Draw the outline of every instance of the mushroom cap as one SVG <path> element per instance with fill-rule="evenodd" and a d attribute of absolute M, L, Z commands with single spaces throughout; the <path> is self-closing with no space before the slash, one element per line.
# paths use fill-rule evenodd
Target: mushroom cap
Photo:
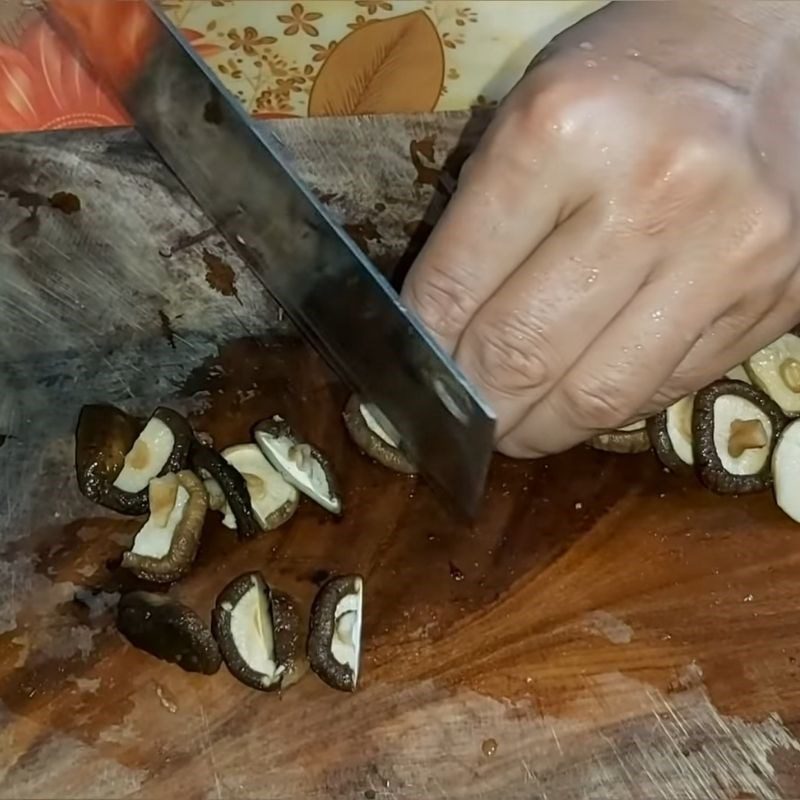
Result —
<path fill-rule="evenodd" d="M 363 412 L 363 407 L 358 396 L 353 395 L 349 400 L 343 413 L 345 425 L 353 441 L 365 454 L 385 467 L 396 472 L 412 475 L 419 472 L 415 466 L 401 448 L 393 447 L 389 442 L 390 437 L 378 433 L 374 425 L 370 425 Z"/>
<path fill-rule="evenodd" d="M 241 575 L 229 582 L 219 594 L 212 615 L 212 630 L 228 669 L 239 681 L 259 691 L 274 691 L 292 684 L 298 657 L 300 620 L 294 600 L 284 593 L 272 591 L 259 572 L 253 571 Z"/>
<path fill-rule="evenodd" d="M 183 470 L 175 475 L 178 492 L 166 523 L 160 526 L 152 515 L 137 534 L 132 549 L 123 554 L 122 565 L 143 580 L 159 583 L 170 583 L 178 580 L 188 573 L 195 559 L 200 542 L 209 499 L 203 482 L 191 471 Z M 165 539 L 168 543 L 166 551 L 161 553 Z"/>
<path fill-rule="evenodd" d="M 97 503 L 123 514 L 137 516 L 146 514 L 148 509 L 148 477 L 140 489 L 128 491 L 125 486 L 139 486 L 124 479 L 120 485 L 116 485 L 130 463 L 130 457 L 142 436 L 155 436 L 159 442 L 159 459 L 151 477 L 181 470 L 186 465 L 192 432 L 188 422 L 177 411 L 164 407 L 157 408 L 146 423 L 110 405 L 86 405 L 81 411 L 76 431 L 76 467 L 80 489 L 85 496 Z"/>
<path fill-rule="evenodd" d="M 192 469 L 196 474 L 206 473 L 214 479 L 224 493 L 227 503 L 236 521 L 237 537 L 244 540 L 255 537 L 260 533 L 261 529 L 253 513 L 249 491 L 245 480 L 242 475 L 211 447 L 194 440 L 191 446 L 189 458 Z"/>
<path fill-rule="evenodd" d="M 724 379 L 715 382 L 698 392 L 695 397 L 692 429 L 695 465 L 698 475 L 706 487 L 719 494 L 743 494 L 761 491 L 769 487 L 772 481 L 771 464 L 771 454 L 777 438 L 785 425 L 786 419 L 777 403 L 762 391 L 741 381 Z M 733 420 L 738 417 L 741 412 L 764 423 L 767 440 L 763 453 L 738 461 L 727 453 L 720 453 L 718 448 L 730 438 L 729 428 Z M 728 425 L 728 430 L 717 430 L 718 425 Z M 724 403 L 728 397 L 733 398 L 733 405 Z"/>
<path fill-rule="evenodd" d="M 343 691 L 354 691 L 358 680 L 360 653 L 361 625 L 363 614 L 363 578 L 358 575 L 345 575 L 331 578 L 319 590 L 312 605 L 307 651 L 310 668 L 331 687 Z M 355 658 L 352 664 L 337 659 L 335 652 L 338 629 L 341 618 L 351 614 L 352 627 L 348 632 L 352 638 Z"/>
<path fill-rule="evenodd" d="M 342 502 L 338 487 L 338 482 L 328 459 L 315 447 L 301 440 L 287 421 L 277 415 L 258 423 L 253 430 L 253 438 L 266 458 L 288 483 L 330 512 L 336 514 L 342 514 Z"/>
<path fill-rule="evenodd" d="M 222 661 L 221 654 L 209 628 L 192 609 L 166 595 L 140 591 L 135 591 L 124 595 L 119 602 L 117 613 L 117 629 L 135 647 L 145 651 L 162 660 L 176 664 L 186 671 L 213 674 L 218 671 Z"/>
<path fill-rule="evenodd" d="M 638 454 L 650 450 L 651 444 L 646 428 L 646 422 L 642 420 L 619 429 L 603 432 L 595 435 L 588 441 L 591 447 L 598 450 L 620 454 Z"/>
<path fill-rule="evenodd" d="M 693 450 L 692 421 L 694 401 L 694 394 L 680 399 L 649 419 L 647 423 L 647 431 L 656 454 L 663 465 L 676 474 L 693 474 L 694 455 Z"/>
<path fill-rule="evenodd" d="M 793 417 L 800 416 L 800 391 L 793 390 L 786 381 L 783 369 L 787 362 L 795 362 L 795 380 L 800 380 L 800 330 L 794 329 L 752 355 L 745 363 L 745 368 L 752 382 L 776 402 L 786 416 Z"/>

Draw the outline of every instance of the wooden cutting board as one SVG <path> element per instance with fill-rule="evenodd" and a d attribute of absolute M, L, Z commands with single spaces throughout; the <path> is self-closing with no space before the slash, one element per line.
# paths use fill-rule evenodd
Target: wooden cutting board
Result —
<path fill-rule="evenodd" d="M 788 798 L 800 797 L 800 528 L 779 513 L 769 496 L 724 500 L 662 470 L 652 455 L 609 456 L 582 448 L 542 463 L 495 462 L 483 513 L 474 527 L 457 525 L 418 481 L 389 473 L 360 455 L 348 440 L 339 417 L 345 394 L 150 151 L 129 131 L 10 136 L 0 147 L 0 797 L 259 798 L 263 800 L 478 798 L 505 800 Z M 190 675 L 130 648 L 112 627 L 119 592 L 136 585 L 117 565 L 139 522 L 114 516 L 80 497 L 74 480 L 72 431 L 82 403 L 109 401 L 142 414 L 165 402 L 183 411 L 221 447 L 243 441 L 255 420 L 283 412 L 331 457 L 344 485 L 346 513 L 340 522 L 305 502 L 286 528 L 241 545 L 212 516 L 193 573 L 172 591 L 207 618 L 216 593 L 235 575 L 255 567 L 306 607 L 328 573 L 359 571 L 366 581 L 363 678 L 354 696 L 331 691 L 312 675 L 280 696 L 252 692 L 222 670 L 213 678 Z M 459 115 L 282 121 L 274 127 L 305 177 L 383 267 L 407 264 L 441 208 L 456 169 L 440 170 L 446 158 L 458 165 L 486 121 Z"/>

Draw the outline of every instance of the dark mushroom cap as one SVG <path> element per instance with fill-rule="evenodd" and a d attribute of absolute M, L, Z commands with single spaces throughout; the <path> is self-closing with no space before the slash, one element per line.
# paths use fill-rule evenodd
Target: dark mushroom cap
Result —
<path fill-rule="evenodd" d="M 694 465 L 686 462 L 677 454 L 669 429 L 669 411 L 675 404 L 648 418 L 646 428 L 652 447 L 662 464 L 675 474 L 684 475 L 695 475 Z"/>
<path fill-rule="evenodd" d="M 117 629 L 134 646 L 162 660 L 176 664 L 186 671 L 213 674 L 218 671 L 222 661 L 219 649 L 208 627 L 193 610 L 168 596 L 142 591 L 134 591 L 123 596 L 119 603 L 117 613 Z"/>
<path fill-rule="evenodd" d="M 125 458 L 147 423 L 110 405 L 86 405 L 81 411 L 76 432 L 76 467 L 80 489 L 86 497 L 99 504 L 123 514 L 135 516 L 146 514 L 148 509 L 148 488 L 135 493 L 123 491 L 112 484 L 124 467 Z M 189 423 L 177 411 L 161 406 L 152 415 L 170 428 L 174 439 L 173 448 L 166 463 L 159 473 L 177 472 L 184 468 L 187 462 L 192 433 Z"/>
<path fill-rule="evenodd" d="M 343 413 L 343 417 L 347 430 L 355 444 L 368 456 L 382 465 L 393 471 L 411 475 L 416 474 L 418 470 L 405 453 L 401 449 L 393 447 L 385 441 L 370 428 L 361 412 L 361 402 L 358 396 L 353 395 L 348 402 Z"/>
<path fill-rule="evenodd" d="M 771 454 L 777 439 L 786 423 L 786 419 L 777 403 L 759 389 L 742 381 L 724 379 L 715 382 L 698 392 L 695 397 L 692 427 L 695 468 L 701 480 L 706 487 L 719 494 L 743 494 L 761 491 L 768 488 L 772 482 L 771 463 Z M 727 471 L 719 455 L 715 441 L 715 403 L 727 395 L 739 397 L 755 406 L 766 416 L 771 424 L 767 453 L 763 465 L 757 472 L 750 474 L 735 474 Z"/>
<path fill-rule="evenodd" d="M 333 688 L 343 691 L 355 691 L 357 676 L 349 665 L 341 663 L 334 658 L 332 651 L 332 643 L 336 632 L 337 622 L 336 612 L 339 602 L 349 595 L 357 595 L 359 599 L 359 615 L 363 614 L 361 606 L 363 602 L 363 578 L 358 575 L 345 575 L 329 579 L 318 592 L 312 605 L 307 652 L 310 667 L 320 678 Z"/>
<path fill-rule="evenodd" d="M 262 420 L 253 429 L 253 438 L 266 458 L 288 483 L 333 514 L 342 514 L 342 503 L 337 479 L 329 460 L 319 449 L 299 438 L 293 428 L 285 419 L 276 416 L 270 419 Z M 307 480 L 301 480 L 287 465 L 275 446 L 281 440 L 290 442 L 293 447 L 304 448 L 308 459 L 318 465 L 325 477 L 327 492 L 320 492 L 313 483 L 310 469 L 303 470 Z"/>
<path fill-rule="evenodd" d="M 272 591 L 259 572 L 253 571 L 241 575 L 229 582 L 219 594 L 212 615 L 212 632 L 219 645 L 224 660 L 229 670 L 239 681 L 259 691 L 275 691 L 290 683 L 297 663 L 300 624 L 295 602 L 286 594 Z M 280 674 L 269 676 L 252 668 L 242 657 L 233 635 L 232 620 L 235 609 L 247 594 L 254 589 L 263 592 L 266 605 L 268 622 L 272 627 L 274 654 L 273 660 Z"/>
<path fill-rule="evenodd" d="M 218 483 L 236 520 L 237 526 L 237 534 L 240 539 L 249 539 L 258 535 L 261 529 L 253 513 L 249 491 L 244 477 L 214 449 L 195 440 L 191 446 L 189 458 L 192 469 L 197 474 L 203 469 Z"/>
<path fill-rule="evenodd" d="M 122 565 L 143 580 L 159 583 L 170 583 L 178 580 L 189 572 L 199 547 L 208 503 L 208 497 L 203 483 L 192 471 L 184 470 L 176 474 L 178 485 L 188 492 L 189 498 L 180 521 L 176 527 L 167 554 L 160 558 L 143 555 L 130 551 L 123 554 Z"/>

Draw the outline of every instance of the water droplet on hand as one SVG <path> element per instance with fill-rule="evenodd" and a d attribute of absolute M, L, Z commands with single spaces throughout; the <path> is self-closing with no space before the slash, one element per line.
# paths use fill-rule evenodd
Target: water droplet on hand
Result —
<path fill-rule="evenodd" d="M 641 54 L 639 50 L 634 48 L 629 48 L 626 52 L 626 56 L 633 58 L 638 58 Z"/>
<path fill-rule="evenodd" d="M 586 41 L 582 42 L 579 46 L 582 50 L 590 51 L 594 49 L 593 43 Z"/>
<path fill-rule="evenodd" d="M 591 59 L 587 59 L 584 63 L 584 65 L 588 68 L 593 68 L 597 66 L 597 62 L 596 61 Z"/>

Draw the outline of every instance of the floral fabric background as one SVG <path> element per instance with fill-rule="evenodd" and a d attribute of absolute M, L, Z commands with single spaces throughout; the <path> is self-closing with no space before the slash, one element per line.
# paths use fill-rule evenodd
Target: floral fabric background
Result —
<path fill-rule="evenodd" d="M 586 0 L 362 0 L 162 0 L 162 5 L 193 46 L 252 114 L 261 117 L 342 115 L 462 109 L 499 102 L 518 79 L 530 60 L 555 34 L 606 3 Z M 126 114 L 94 82 L 42 20 L 40 0 L 0 0 L 0 132 L 127 123 Z M 110 31 L 124 48 L 125 31 Z M 96 0 L 123 4 L 126 0 Z"/>

